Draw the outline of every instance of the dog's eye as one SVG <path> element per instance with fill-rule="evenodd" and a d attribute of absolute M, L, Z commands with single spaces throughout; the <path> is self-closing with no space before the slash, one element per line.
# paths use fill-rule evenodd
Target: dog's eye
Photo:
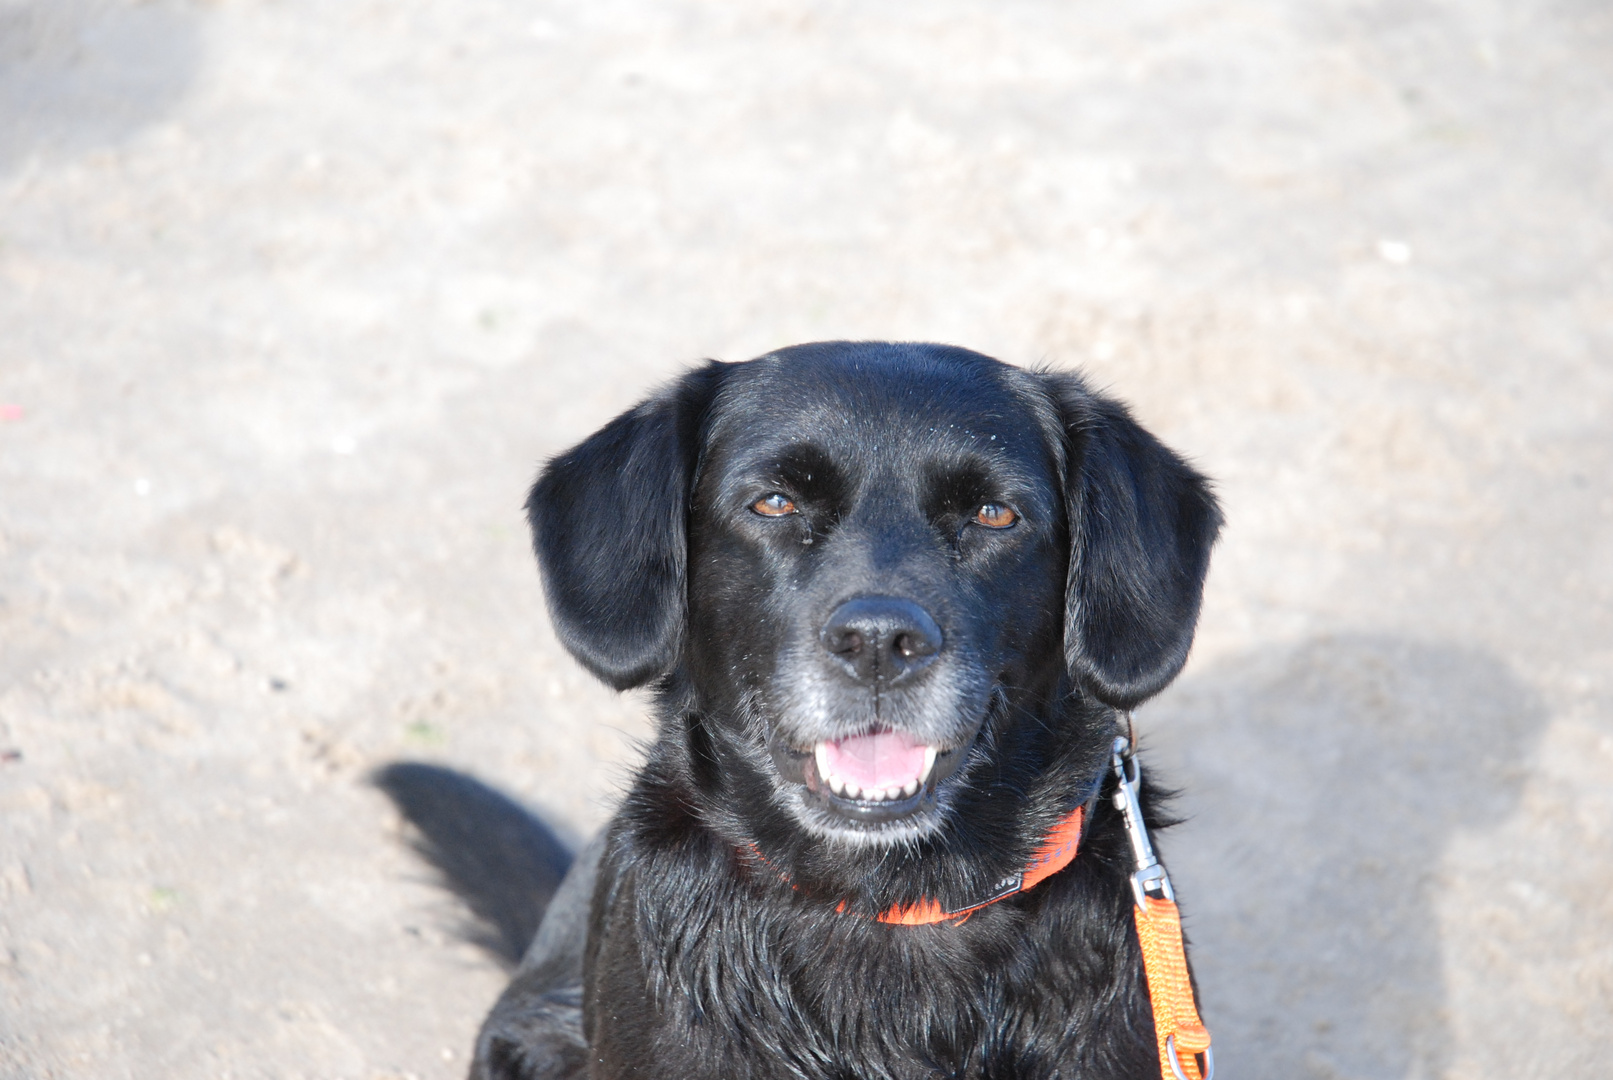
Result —
<path fill-rule="evenodd" d="M 798 510 L 795 503 L 785 496 L 776 492 L 766 496 L 751 505 L 751 509 L 758 514 L 765 516 L 782 516 L 794 513 Z"/>
<path fill-rule="evenodd" d="M 978 509 L 975 519 L 977 523 L 996 529 L 1006 528 L 1014 524 L 1017 520 L 1017 514 L 1009 508 L 1000 504 L 989 503 L 983 505 Z"/>

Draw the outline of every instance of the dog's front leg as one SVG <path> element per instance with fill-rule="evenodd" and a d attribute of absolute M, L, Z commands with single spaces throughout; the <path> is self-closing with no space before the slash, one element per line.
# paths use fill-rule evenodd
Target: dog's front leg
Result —
<path fill-rule="evenodd" d="M 591 906 L 605 842 L 603 834 L 580 852 L 546 911 L 544 919 L 518 971 L 484 1023 L 477 1039 L 469 1080 L 578 1080 L 587 1075 L 588 1049 L 583 1030 L 584 960 Z"/>

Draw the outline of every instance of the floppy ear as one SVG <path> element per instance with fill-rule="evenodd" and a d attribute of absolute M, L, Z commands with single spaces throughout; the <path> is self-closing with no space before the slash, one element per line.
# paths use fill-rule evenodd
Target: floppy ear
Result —
<path fill-rule="evenodd" d="M 1117 708 L 1130 709 L 1164 688 L 1183 666 L 1194 634 L 1210 551 L 1223 521 L 1207 480 L 1135 422 L 1122 404 L 1091 393 L 1074 376 L 1045 376 L 1062 413 L 1067 452 L 1065 492 L 1071 539 L 1065 618 L 1065 653 L 1070 672 L 1103 702 Z"/>
<path fill-rule="evenodd" d="M 583 666 L 617 690 L 639 686 L 667 672 L 677 660 L 685 627 L 686 516 L 688 494 L 698 459 L 702 425 L 721 379 L 722 365 L 709 361 L 614 420 L 581 444 L 555 457 L 543 469 L 525 503 L 549 611 L 561 642 Z"/>

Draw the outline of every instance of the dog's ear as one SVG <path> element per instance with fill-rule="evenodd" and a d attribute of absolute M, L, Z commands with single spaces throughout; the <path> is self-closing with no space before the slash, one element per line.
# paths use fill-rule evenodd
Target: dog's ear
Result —
<path fill-rule="evenodd" d="M 686 512 L 704 420 L 721 380 L 724 365 L 709 361 L 617 418 L 584 442 L 552 459 L 540 474 L 525 503 L 549 611 L 561 642 L 591 672 L 618 691 L 645 684 L 668 671 L 678 658 L 686 619 Z"/>
<path fill-rule="evenodd" d="M 1194 633 L 1209 556 L 1222 520 L 1207 480 L 1135 422 L 1121 404 L 1090 392 L 1074 375 L 1043 376 L 1060 409 L 1066 452 L 1065 494 L 1071 539 L 1065 615 L 1065 653 L 1070 672 L 1101 701 L 1128 710 L 1163 689 L 1184 665 Z"/>

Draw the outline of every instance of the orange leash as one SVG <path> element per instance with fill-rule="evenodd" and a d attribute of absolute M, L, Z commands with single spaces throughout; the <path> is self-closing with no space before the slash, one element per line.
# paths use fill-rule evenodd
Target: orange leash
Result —
<path fill-rule="evenodd" d="M 1136 927 L 1143 954 L 1146 979 L 1154 1017 L 1162 1080 L 1212 1080 L 1214 1069 L 1210 1035 L 1198 1015 L 1184 950 L 1180 917 L 1169 878 L 1155 856 L 1143 821 L 1138 797 L 1139 775 L 1128 738 L 1118 737 L 1113 744 L 1112 763 L 1118 782 L 1114 800 L 1124 818 L 1138 868 L 1131 878 L 1136 905 L 1134 909 Z M 1204 1055 L 1204 1068 L 1200 1069 L 1198 1055 Z"/>
<path fill-rule="evenodd" d="M 1210 1035 L 1199 1018 L 1185 960 L 1178 909 L 1173 900 L 1149 897 L 1146 908 L 1136 908 L 1136 924 L 1142 947 L 1149 994 L 1153 1010 L 1161 1064 L 1162 1080 L 1208 1080 L 1200 1074 L 1196 1055 L 1209 1053 Z"/>

